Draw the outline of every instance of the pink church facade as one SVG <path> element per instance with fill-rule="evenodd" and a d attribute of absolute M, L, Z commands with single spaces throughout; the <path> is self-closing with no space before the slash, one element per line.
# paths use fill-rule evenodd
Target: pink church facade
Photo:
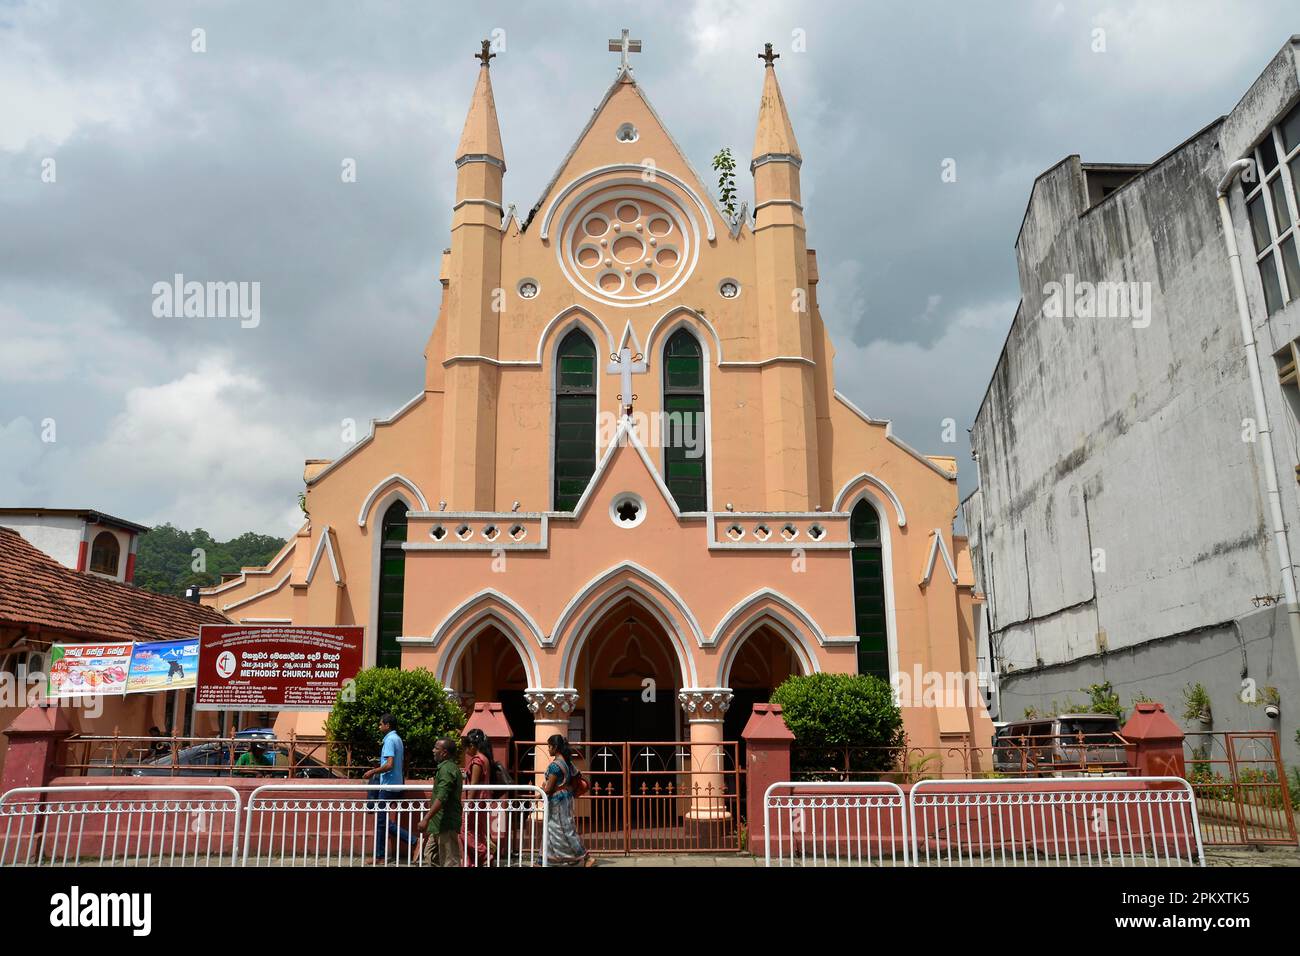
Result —
<path fill-rule="evenodd" d="M 765 63 L 753 159 L 754 216 L 721 210 L 657 116 L 626 63 L 525 222 L 501 206 L 505 160 L 486 47 L 459 148 L 450 247 L 441 258 L 439 315 L 425 348 L 426 374 L 416 395 L 337 460 L 306 463 L 308 520 L 273 562 L 203 592 L 202 601 L 239 623 L 362 624 L 368 663 L 429 669 L 465 701 L 501 701 L 518 739 L 542 739 L 557 731 L 588 740 L 689 740 L 698 744 L 733 738 L 750 708 L 788 676 L 801 673 L 970 674 L 977 670 L 973 623 L 979 605 L 964 539 L 951 533 L 958 502 L 955 459 L 920 454 L 842 396 L 834 387 L 833 348 L 818 311 L 816 254 L 808 248 L 800 187 L 801 156 L 771 58 Z M 987 747 L 993 727 L 978 700 L 902 701 L 910 744 L 921 747 Z M 319 731 L 319 714 L 284 714 L 279 730 Z"/>

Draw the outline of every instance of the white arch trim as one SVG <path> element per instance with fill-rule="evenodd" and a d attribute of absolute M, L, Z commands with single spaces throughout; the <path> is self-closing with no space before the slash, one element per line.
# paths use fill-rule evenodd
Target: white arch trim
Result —
<path fill-rule="evenodd" d="M 653 352 L 655 339 L 661 327 L 668 321 L 679 314 L 693 318 L 706 328 L 714 341 L 716 358 L 715 364 L 720 367 L 723 363 L 723 352 L 720 338 L 715 328 L 707 318 L 691 308 L 684 306 L 675 306 L 663 314 L 652 326 L 648 334 L 645 352 L 648 361 Z M 680 326 L 684 325 L 689 328 L 691 324 L 683 318 L 674 323 L 664 334 L 665 338 L 669 336 Z"/>
<path fill-rule="evenodd" d="M 719 662 L 719 684 L 729 688 L 732 669 L 741 648 L 752 635 L 763 626 L 770 626 L 788 645 L 794 653 L 803 674 L 821 673 L 820 664 L 815 650 L 801 636 L 799 629 L 791 625 L 787 619 L 768 608 L 762 608 L 737 630 L 734 637 L 724 650 Z"/>
<path fill-rule="evenodd" d="M 323 554 L 327 555 L 335 584 L 342 585 L 342 579 L 339 562 L 336 555 L 331 528 L 327 523 L 324 527 L 309 566 L 306 577 L 306 583 L 310 584 L 314 576 Z"/>
<path fill-rule="evenodd" d="M 440 656 L 435 675 L 445 687 L 452 687 L 456 672 L 465 653 L 477 637 L 490 628 L 496 628 L 514 648 L 520 657 L 525 669 L 527 686 L 535 686 L 540 678 L 540 668 L 533 649 L 512 624 L 497 609 L 489 607 L 482 610 L 465 622 Z M 404 638 L 400 642 L 404 644 L 415 643 L 420 639 Z"/>
<path fill-rule="evenodd" d="M 603 596 L 577 618 L 572 631 L 573 637 L 566 644 L 561 653 L 560 668 L 562 686 L 573 686 L 577 676 L 577 669 L 581 652 L 595 628 L 613 605 L 630 596 L 645 609 L 662 629 L 675 656 L 684 686 L 697 686 L 698 678 L 694 660 L 685 638 L 680 632 L 666 608 L 648 588 L 635 579 L 624 583 Z"/>
<path fill-rule="evenodd" d="M 802 624 L 816 639 L 819 645 L 856 642 L 856 637 L 844 638 L 828 637 L 811 616 L 796 603 L 784 595 L 770 588 L 762 588 L 743 599 L 724 615 L 715 629 L 708 646 L 716 646 L 723 636 L 736 620 L 761 601 L 769 599 L 782 607 Z M 816 652 L 805 646 L 814 660 Z"/>
<path fill-rule="evenodd" d="M 833 511 L 842 512 L 849 510 L 857 501 L 847 501 L 850 490 L 861 481 L 873 486 L 886 496 L 896 513 L 898 527 L 902 528 L 906 526 L 906 517 L 901 500 L 889 485 L 882 480 L 864 471 L 852 478 L 843 485 L 836 498 Z"/>
<path fill-rule="evenodd" d="M 422 511 L 429 511 L 429 505 L 424 495 L 411 480 L 398 473 L 394 473 L 376 484 L 369 493 L 362 504 L 358 514 L 357 522 L 359 527 L 365 527 L 370 509 L 377 497 L 390 485 L 394 483 L 398 484 L 405 488 L 418 502 Z"/>
<path fill-rule="evenodd" d="M 932 578 L 938 556 L 942 555 L 943 561 L 952 583 L 956 584 L 958 578 L 954 563 L 948 551 L 942 530 L 937 528 L 931 531 L 931 544 L 919 586 L 924 587 L 928 586 Z"/>
<path fill-rule="evenodd" d="M 429 638 L 415 637 L 402 637 L 404 643 L 421 644 L 427 643 L 436 649 L 453 630 L 463 629 L 466 624 L 457 625 L 458 618 L 475 605 L 485 600 L 495 601 L 516 615 L 525 625 L 539 647 L 546 646 L 544 636 L 532 617 L 517 602 L 495 589 L 487 588 L 477 592 L 459 604 L 445 617 Z M 469 620 L 475 621 L 487 614 L 492 613 L 493 609 L 489 606 Z M 507 623 L 507 627 L 513 630 L 514 626 Z"/>
<path fill-rule="evenodd" d="M 542 365 L 545 344 L 553 329 L 562 322 L 569 320 L 556 336 L 557 341 L 575 326 L 589 332 L 577 316 L 581 315 L 590 321 L 604 333 L 607 343 L 606 355 L 615 351 L 612 334 L 604 322 L 594 313 L 578 304 L 565 308 L 554 316 L 543 329 L 537 342 L 537 357 L 535 362 L 504 362 L 500 364 L 531 364 Z"/>
<path fill-rule="evenodd" d="M 712 642 L 706 639 L 697 619 L 674 589 L 660 577 L 646 568 L 631 561 L 624 561 L 610 568 L 593 578 L 574 595 L 562 611 L 545 643 L 551 647 L 569 627 L 578 607 L 601 586 L 613 577 L 625 571 L 630 571 L 661 591 L 688 624 L 699 647 L 712 646 Z M 656 605 L 666 611 L 657 599 L 647 594 Z"/>
<path fill-rule="evenodd" d="M 560 206 L 570 194 L 592 179 L 611 173 L 652 173 L 655 180 L 667 181 L 678 187 L 691 201 L 699 211 L 704 221 L 709 241 L 714 241 L 716 237 L 712 218 L 703 202 L 693 189 L 683 180 L 671 173 L 657 167 L 633 163 L 626 164 L 613 164 L 595 168 L 573 179 L 559 191 L 548 207 L 542 221 L 540 236 L 541 240 L 547 240 L 552 222 Z"/>

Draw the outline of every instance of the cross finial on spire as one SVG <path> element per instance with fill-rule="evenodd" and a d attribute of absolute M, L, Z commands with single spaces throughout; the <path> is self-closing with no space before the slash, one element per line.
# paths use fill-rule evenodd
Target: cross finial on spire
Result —
<path fill-rule="evenodd" d="M 490 67 L 490 59 L 495 58 L 496 54 L 490 51 L 490 40 L 486 39 L 481 41 L 481 52 L 474 55 L 474 58 L 480 60 L 484 68 Z"/>
<path fill-rule="evenodd" d="M 769 42 L 764 44 L 764 52 L 758 55 L 758 58 L 764 60 L 767 67 L 773 67 L 775 59 L 779 59 L 780 55 L 773 52 L 773 44 Z"/>
<path fill-rule="evenodd" d="M 620 72 L 632 73 L 631 66 L 628 57 L 630 53 L 640 53 L 642 48 L 642 41 L 631 39 L 629 29 L 622 29 L 620 38 L 608 40 L 608 51 L 621 53 Z"/>

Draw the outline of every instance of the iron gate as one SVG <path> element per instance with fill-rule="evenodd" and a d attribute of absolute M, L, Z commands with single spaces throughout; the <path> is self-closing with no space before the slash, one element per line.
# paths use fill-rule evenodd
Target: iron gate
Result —
<path fill-rule="evenodd" d="M 1187 777 L 1195 793 L 1204 843 L 1210 845 L 1295 844 L 1298 840 L 1288 784 L 1276 732 L 1256 731 L 1252 732 L 1189 732 L 1184 740 Z"/>
<path fill-rule="evenodd" d="M 738 761 L 738 745 L 733 741 L 706 744 L 680 741 L 574 742 L 570 745 L 578 754 L 573 763 L 589 779 L 590 791 L 574 805 L 578 833 L 589 851 L 600 854 L 662 853 L 666 854 L 739 852 L 742 847 L 744 772 Z M 549 757 L 545 742 L 516 742 L 515 747 L 516 782 L 541 784 Z"/>

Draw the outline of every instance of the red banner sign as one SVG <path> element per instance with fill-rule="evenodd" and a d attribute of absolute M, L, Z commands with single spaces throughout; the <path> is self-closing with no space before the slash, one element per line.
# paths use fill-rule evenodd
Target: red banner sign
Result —
<path fill-rule="evenodd" d="M 354 678 L 362 667 L 364 630 L 361 626 L 319 626 L 205 625 L 201 627 L 195 708 L 199 710 L 330 710 L 345 682 Z"/>

